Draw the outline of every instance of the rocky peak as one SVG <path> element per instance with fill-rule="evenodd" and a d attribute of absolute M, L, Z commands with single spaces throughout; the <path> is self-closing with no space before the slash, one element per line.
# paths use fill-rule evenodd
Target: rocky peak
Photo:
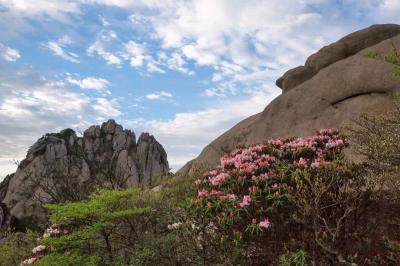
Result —
<path fill-rule="evenodd" d="M 124 128 L 113 120 L 109 120 L 100 126 L 94 125 L 85 130 L 81 138 L 71 129 L 66 129 L 56 133 L 46 134 L 31 146 L 26 157 L 20 164 L 15 174 L 8 176 L 0 185 L 0 201 L 3 207 L 0 213 L 1 224 L 7 220 L 6 213 L 23 226 L 31 226 L 37 221 L 44 220 L 45 214 L 40 204 L 47 202 L 74 200 L 79 200 L 84 198 L 97 187 L 111 187 L 115 188 L 139 185 L 147 186 L 152 184 L 154 179 L 167 175 L 169 170 L 166 152 L 153 136 L 143 132 L 137 144 L 135 133 Z"/>

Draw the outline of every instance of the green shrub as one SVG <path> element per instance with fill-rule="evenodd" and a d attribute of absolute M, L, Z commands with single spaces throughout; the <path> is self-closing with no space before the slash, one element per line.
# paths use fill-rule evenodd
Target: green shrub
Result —
<path fill-rule="evenodd" d="M 37 239 L 38 235 L 30 231 L 27 233 L 7 232 L 2 240 L 3 242 L 0 246 L 0 265 L 3 266 L 17 265 L 24 259 L 30 255 L 32 250 L 37 244 Z"/>
<path fill-rule="evenodd" d="M 53 257 L 61 261 L 64 259 L 74 259 L 84 261 L 90 261 L 93 265 L 100 258 L 103 264 L 110 264 L 115 261 L 124 260 L 127 255 L 126 251 L 138 228 L 133 228 L 133 220 L 144 213 L 147 209 L 136 206 L 134 199 L 141 192 L 137 189 L 130 189 L 126 190 L 100 190 L 91 195 L 88 200 L 77 202 L 58 204 L 48 204 L 44 206 L 51 212 L 50 221 L 55 225 L 56 235 L 45 238 L 40 243 L 51 248 L 53 252 L 47 254 L 40 260 L 47 261 L 51 261 Z M 62 256 L 66 253 L 70 253 L 75 256 Z M 64 265 L 70 265 L 67 260 Z"/>
<path fill-rule="evenodd" d="M 400 54 L 396 46 L 392 43 L 392 46 L 389 52 L 385 54 L 374 51 L 368 52 L 365 56 L 368 58 L 377 60 L 381 60 L 389 63 L 393 65 L 394 65 L 393 74 L 396 76 L 400 76 Z"/>
<path fill-rule="evenodd" d="M 101 262 L 101 258 L 96 256 L 82 256 L 78 254 L 74 253 L 66 253 L 62 254 L 54 252 L 45 256 L 44 256 L 34 263 L 35 266 L 93 266 L 97 265 Z"/>
<path fill-rule="evenodd" d="M 279 266 L 306 266 L 310 265 L 306 251 L 300 250 L 296 252 L 291 252 L 287 254 L 280 256 L 279 262 Z"/>
<path fill-rule="evenodd" d="M 39 254 L 40 259 L 34 264 L 46 265 L 52 261 L 56 261 L 61 265 L 75 265 L 73 261 L 80 261 L 80 265 L 185 265 L 189 260 L 194 261 L 198 260 L 198 256 L 191 249 L 181 234 L 168 229 L 168 225 L 178 218 L 184 217 L 184 210 L 180 207 L 192 190 L 193 185 L 191 180 L 183 180 L 174 178 L 162 182 L 163 190 L 159 191 L 145 190 L 132 188 L 123 190 L 100 190 L 92 194 L 88 200 L 58 204 L 48 204 L 44 206 L 50 211 L 49 221 L 54 224 L 45 233 L 45 237 L 39 243 L 47 247 L 45 251 Z"/>

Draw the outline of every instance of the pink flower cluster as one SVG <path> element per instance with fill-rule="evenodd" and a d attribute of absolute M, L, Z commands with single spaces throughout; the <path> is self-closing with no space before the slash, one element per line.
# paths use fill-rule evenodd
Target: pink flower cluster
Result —
<path fill-rule="evenodd" d="M 251 202 L 251 197 L 248 195 L 244 195 L 246 196 L 243 196 L 242 202 L 239 203 L 239 207 L 243 208 L 249 206 Z"/>
<path fill-rule="evenodd" d="M 33 255 L 34 254 L 41 253 L 46 250 L 46 246 L 44 245 L 40 245 L 36 247 L 32 250 Z"/>
<path fill-rule="evenodd" d="M 25 266 L 34 264 L 35 262 L 39 260 L 40 256 L 48 249 L 45 245 L 40 245 L 34 248 L 33 247 L 32 253 L 33 255 L 28 259 L 26 259 L 19 264 L 19 266 Z"/>
<path fill-rule="evenodd" d="M 181 222 L 175 222 L 177 223 L 169 224 L 167 226 L 168 230 L 174 230 L 179 228 L 182 224 Z"/>
<path fill-rule="evenodd" d="M 223 173 L 220 173 L 215 176 L 213 176 L 209 178 L 209 182 L 213 185 L 216 186 L 224 182 L 227 177 L 228 179 L 229 175 L 230 174 L 225 173 L 221 172 Z"/>
<path fill-rule="evenodd" d="M 36 257 L 32 257 L 30 258 L 25 260 L 20 263 L 19 266 L 22 266 L 31 265 L 39 259 Z"/>
<path fill-rule="evenodd" d="M 293 189 L 293 185 L 290 179 L 284 178 L 285 174 L 282 170 L 282 166 L 288 167 L 293 171 L 316 171 L 320 168 L 330 164 L 335 157 L 334 153 L 339 153 L 347 144 L 337 129 L 321 129 L 317 135 L 299 138 L 277 139 L 268 140 L 263 144 L 255 145 L 245 148 L 238 148 L 221 158 L 220 167 L 205 174 L 204 178 L 198 179 L 194 182 L 199 187 L 197 198 L 192 200 L 193 204 L 207 208 L 207 213 L 210 213 L 210 209 L 216 213 L 212 214 L 219 219 L 229 219 L 233 217 L 247 220 L 248 224 L 255 225 L 262 229 L 270 228 L 270 220 L 266 218 L 269 214 L 265 211 L 278 202 L 286 199 L 285 194 Z M 254 223 L 258 217 L 265 217 L 258 223 Z"/>
<path fill-rule="evenodd" d="M 33 254 L 30 258 L 23 261 L 18 265 L 20 266 L 24 266 L 33 264 L 40 259 L 40 257 L 45 253 L 51 248 L 44 246 L 46 245 L 40 245 L 33 248 L 32 253 Z M 69 234 L 69 230 L 65 229 L 61 230 L 59 225 L 55 224 L 53 224 L 48 228 L 47 228 L 43 234 L 42 238 L 54 237 L 58 237 L 60 236 Z"/>
<path fill-rule="evenodd" d="M 43 235 L 44 238 L 50 237 L 54 237 L 60 235 L 61 233 L 61 232 L 58 225 L 56 224 L 51 225 L 49 228 L 48 227 L 45 231 Z"/>

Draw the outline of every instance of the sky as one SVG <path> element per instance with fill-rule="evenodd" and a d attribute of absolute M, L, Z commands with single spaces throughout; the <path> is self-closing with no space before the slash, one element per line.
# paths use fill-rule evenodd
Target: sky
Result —
<path fill-rule="evenodd" d="M 168 0 L 0 0 L 0 179 L 16 170 L 15 162 L 24 158 L 29 147 L 44 134 L 68 128 L 81 132 L 93 124 L 99 124 L 111 118 L 135 132 L 138 137 L 141 132 L 150 132 L 166 149 L 173 172 L 198 155 L 204 146 L 243 119 L 263 110 L 267 104 L 281 93 L 274 81 L 289 69 L 303 64 L 309 55 L 349 33 L 377 23 L 400 23 L 400 1 L 396 0 Z"/>

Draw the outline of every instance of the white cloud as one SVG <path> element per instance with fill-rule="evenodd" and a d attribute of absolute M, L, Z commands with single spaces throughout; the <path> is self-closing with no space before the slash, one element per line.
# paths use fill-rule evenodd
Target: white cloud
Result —
<path fill-rule="evenodd" d="M 100 116 L 111 117 L 117 117 L 121 115 L 122 114 L 118 109 L 118 104 L 116 100 L 115 99 L 111 100 L 109 100 L 105 98 L 98 98 L 97 97 L 96 102 L 93 106 L 93 109 L 97 111 Z"/>
<path fill-rule="evenodd" d="M 28 69 L 21 69 L 15 72 L 4 68 L 0 75 L 0 129 L 0 169 L 0 180 L 11 166 L 10 160 L 23 158 L 29 146 L 33 144 L 39 137 L 46 133 L 55 132 L 65 128 L 84 129 L 95 122 L 98 117 L 105 117 L 104 119 L 111 117 L 119 116 L 121 113 L 116 99 L 109 100 L 104 98 L 92 98 L 82 93 L 78 93 L 71 91 L 63 82 L 43 81 L 46 79 Z"/>
<path fill-rule="evenodd" d="M 67 77 L 66 80 L 70 83 L 78 86 L 82 89 L 87 90 L 95 90 L 104 93 L 110 93 L 107 89 L 110 84 L 111 83 L 107 80 L 102 78 L 90 77 L 85 78 L 80 80 L 79 79 L 75 79 L 71 77 Z"/>
<path fill-rule="evenodd" d="M 0 159 L 0 183 L 4 177 L 16 171 L 17 166 L 14 161 L 15 160 L 21 160 L 21 158 L 16 159 L 14 158 L 4 158 Z"/>
<path fill-rule="evenodd" d="M 145 97 L 149 100 L 163 100 L 167 98 L 171 98 L 173 95 L 169 92 L 163 91 L 158 92 L 149 94 L 148 93 Z"/>
<path fill-rule="evenodd" d="M 19 51 L 17 50 L 6 46 L 0 42 L 0 58 L 2 58 L 4 60 L 13 62 L 14 61 L 15 61 L 21 57 Z"/>
<path fill-rule="evenodd" d="M 152 73 L 154 72 L 165 73 L 165 71 L 159 67 L 159 63 L 155 60 L 149 52 L 145 45 L 147 45 L 145 43 L 141 44 L 132 40 L 124 44 L 125 51 L 124 58 L 129 61 L 130 65 L 131 66 L 135 68 L 140 68 L 144 67 L 148 72 Z"/>
<path fill-rule="evenodd" d="M 95 53 L 96 54 L 103 58 L 107 63 L 107 64 L 112 65 L 120 66 L 122 63 L 122 59 L 117 55 L 113 53 L 108 51 L 105 47 L 107 44 L 118 38 L 118 37 L 114 31 L 101 31 L 96 40 L 87 50 L 87 54 L 92 57 Z"/>
<path fill-rule="evenodd" d="M 64 50 L 66 46 L 67 46 L 73 43 L 69 36 L 65 35 L 58 40 L 56 41 L 50 41 L 46 43 L 42 44 L 42 46 L 49 50 L 53 53 L 53 55 L 57 56 L 65 60 L 75 63 L 80 63 L 78 55 L 72 52 L 68 52 Z"/>
<path fill-rule="evenodd" d="M 260 91 L 245 99 L 234 101 L 224 101 L 214 107 L 206 108 L 202 110 L 184 113 L 177 113 L 173 119 L 167 120 L 153 120 L 147 121 L 143 119 L 132 121 L 124 121 L 124 125 L 130 126 L 132 128 L 150 132 L 155 135 L 156 139 L 166 148 L 170 164 L 174 170 L 178 170 L 183 164 L 196 157 L 204 146 L 237 123 L 246 118 L 263 110 L 268 103 L 278 95 L 278 92 L 270 93 L 271 88 L 264 88 L 264 90 Z M 231 110 L 241 110 L 237 112 Z"/>
<path fill-rule="evenodd" d="M 175 52 L 171 53 L 173 54 L 168 55 L 164 52 L 160 52 L 158 55 L 158 58 L 160 62 L 167 67 L 172 70 L 178 71 L 185 74 L 190 75 L 194 75 L 194 71 L 186 67 L 187 62 L 186 62 L 181 53 Z"/>
<path fill-rule="evenodd" d="M 67 14 L 81 14 L 80 5 L 77 1 L 65 0 L 50 1 L 46 0 L 37 0 L 33 1 L 19 0 L 0 0 L 0 6 L 3 6 L 7 10 L 16 14 L 20 16 L 31 17 L 42 19 L 49 17 L 55 19 L 62 21 L 68 20 Z"/>
<path fill-rule="evenodd" d="M 103 16 L 99 16 L 99 20 L 100 20 L 103 26 L 103 27 L 107 27 L 111 25 L 110 24 L 108 20 L 104 17 Z"/>

